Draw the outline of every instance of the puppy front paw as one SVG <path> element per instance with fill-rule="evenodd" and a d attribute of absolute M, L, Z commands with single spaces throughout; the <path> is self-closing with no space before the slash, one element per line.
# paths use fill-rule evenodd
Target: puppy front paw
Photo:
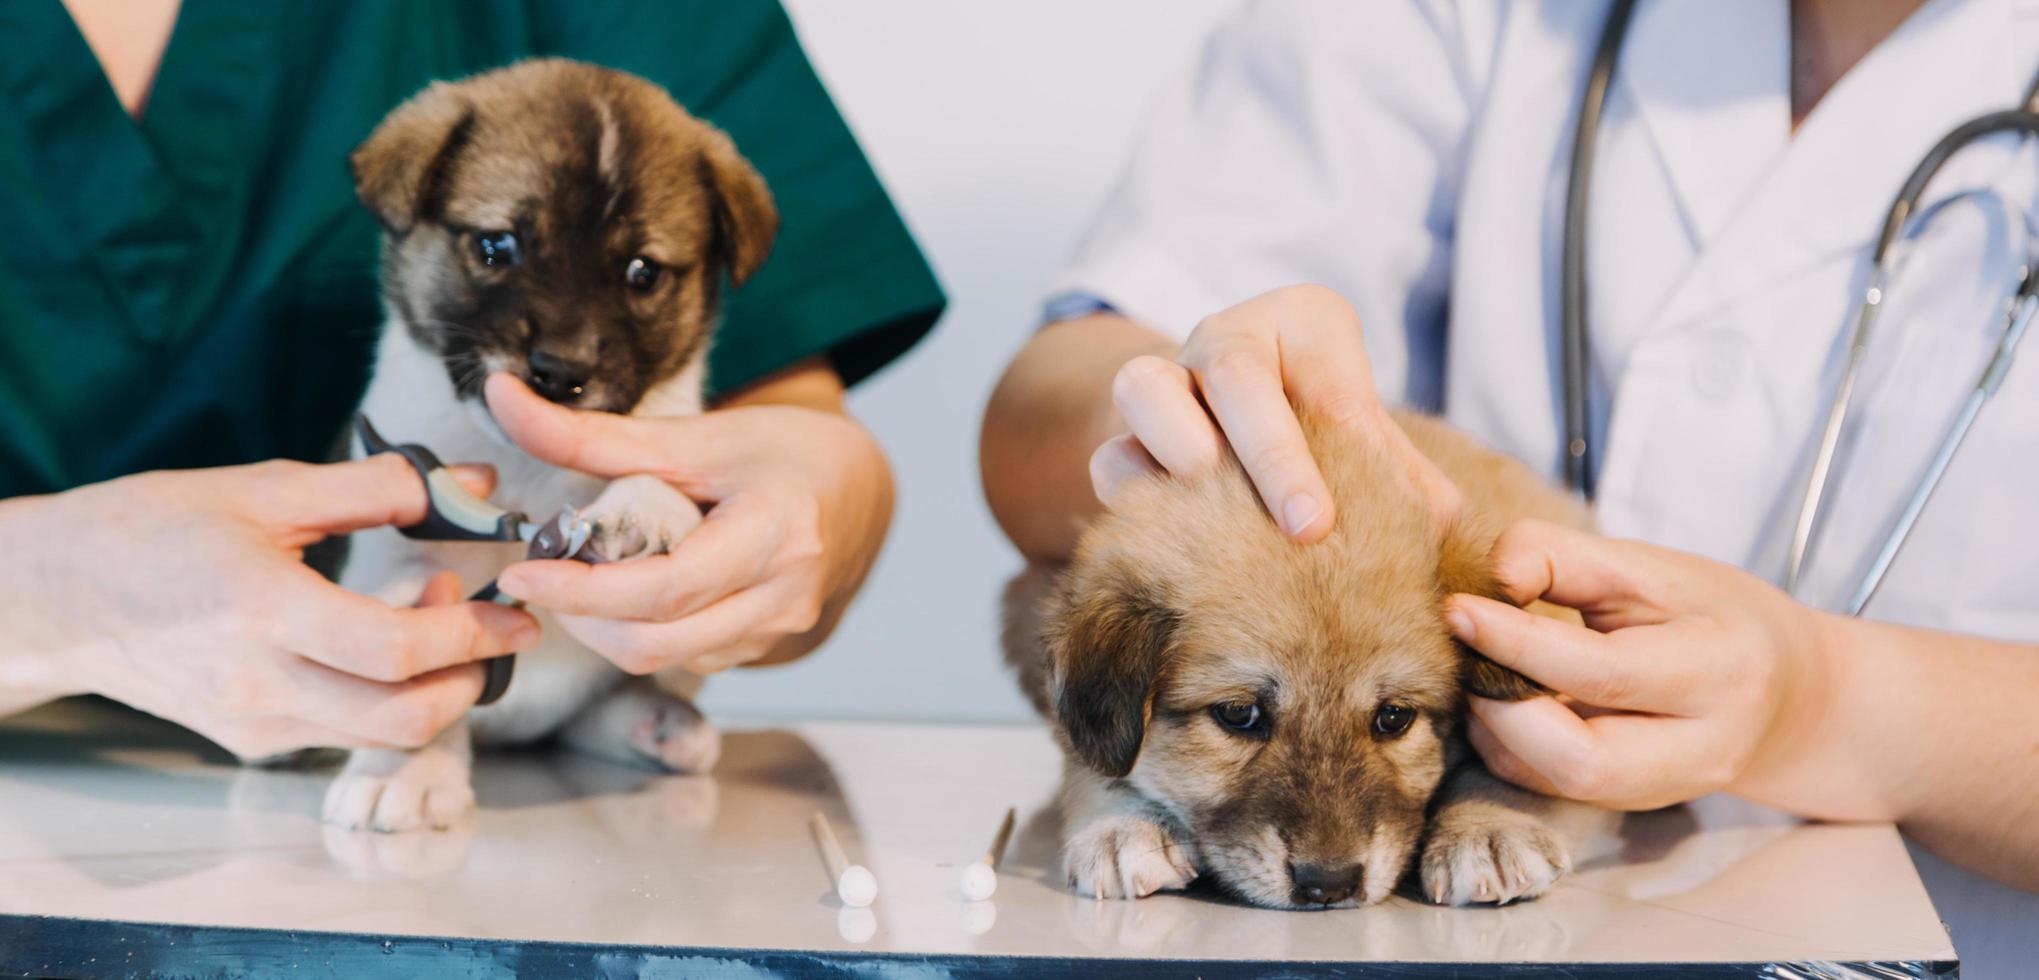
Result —
<path fill-rule="evenodd" d="M 722 741 L 719 732 L 691 701 L 655 686 L 649 679 L 635 679 L 621 685 L 583 709 L 558 732 L 562 742 L 573 749 L 625 765 L 650 765 L 670 771 L 699 774 L 711 770 L 719 759 Z"/>
<path fill-rule="evenodd" d="M 1120 814 L 1099 818 L 1077 829 L 1065 842 L 1062 853 L 1064 871 L 1069 887 L 1078 894 L 1099 899 L 1132 899 L 1145 897 L 1158 891 L 1184 889 L 1198 874 L 1187 848 L 1167 827 L 1146 816 Z"/>
<path fill-rule="evenodd" d="M 647 475 L 633 475 L 611 481 L 600 495 L 582 514 L 593 524 L 593 544 L 601 554 L 612 561 L 666 553 L 703 521 L 698 505 L 663 480 Z"/>
<path fill-rule="evenodd" d="M 452 758 L 428 749 L 410 753 L 392 750 L 357 750 L 327 790 L 323 804 L 323 821 L 343 829 L 394 833 L 424 829 L 444 830 L 458 825 L 470 816 L 476 807 L 466 758 Z"/>
<path fill-rule="evenodd" d="M 674 699 L 656 705 L 633 725 L 629 735 L 630 745 L 649 760 L 671 771 L 696 774 L 707 773 L 719 759 L 721 744 L 720 732 L 691 704 Z"/>
<path fill-rule="evenodd" d="M 1472 904 L 1503 904 L 1544 895 L 1570 868 L 1571 858 L 1565 840 L 1535 816 L 1496 807 L 1476 807 L 1440 813 L 1425 844 L 1420 868 L 1424 894 L 1433 903 L 1457 906 Z"/>

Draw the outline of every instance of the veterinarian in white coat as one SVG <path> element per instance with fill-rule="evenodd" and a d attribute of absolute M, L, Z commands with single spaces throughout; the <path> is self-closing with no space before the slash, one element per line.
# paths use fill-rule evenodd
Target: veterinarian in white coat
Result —
<path fill-rule="evenodd" d="M 1586 258 L 1598 524 L 1617 544 L 1529 526 L 1503 538 L 1496 557 L 1518 599 L 1541 594 L 1587 609 L 1596 631 L 1531 620 L 1497 602 L 1461 599 L 1454 608 L 1459 635 L 1492 657 L 1585 701 L 1629 710 L 1587 721 L 1552 699 L 1476 705 L 1475 744 L 1497 772 L 1528 785 L 1626 807 L 1654 807 L 1725 788 L 1817 818 L 1893 818 L 1938 854 L 2028 888 L 2039 886 L 2039 591 L 2039 365 L 2012 368 L 1860 622 L 1830 613 L 1854 589 L 1995 344 L 2020 266 L 2039 245 L 2039 145 L 2009 134 L 1965 148 L 1929 187 L 1921 225 L 1900 242 L 1878 334 L 1864 367 L 1820 537 L 1795 602 L 1776 588 L 1797 510 L 1886 208 L 1923 153 L 1964 119 L 2017 105 L 2039 68 L 2039 3 L 2031 0 L 1642 0 L 1629 29 L 1597 136 Z M 1080 516 L 1132 474 L 1209 466 L 1229 440 L 1283 527 L 1308 542 L 1337 519 L 1298 433 L 1290 402 L 1346 418 L 1405 450 L 1374 399 L 1427 408 L 1558 479 L 1561 471 L 1560 250 L 1573 129 L 1607 2 L 1300 2 L 1252 3 L 1219 30 L 1184 82 L 1170 92 L 1051 300 L 1050 325 L 1017 358 L 986 414 L 986 495 L 1017 545 L 1037 559 L 1067 554 Z M 2010 938 L 1978 930 L 2027 898 L 1927 861 L 1937 899 L 1970 957 Z"/>

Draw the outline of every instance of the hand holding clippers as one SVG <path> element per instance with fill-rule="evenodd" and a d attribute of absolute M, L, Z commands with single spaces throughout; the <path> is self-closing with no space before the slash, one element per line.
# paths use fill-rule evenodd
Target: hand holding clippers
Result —
<path fill-rule="evenodd" d="M 356 430 L 366 455 L 394 452 L 408 461 L 424 483 L 428 497 L 427 515 L 421 522 L 398 530 L 406 536 L 417 540 L 452 541 L 527 542 L 526 559 L 565 559 L 597 564 L 610 560 L 592 544 L 593 524 L 570 506 L 548 521 L 534 521 L 521 512 L 503 509 L 465 490 L 433 452 L 419 444 L 391 444 L 380 435 L 365 415 L 356 415 Z M 506 693 L 514 673 L 514 654 L 485 661 L 485 685 L 476 705 L 490 705 Z M 476 601 L 488 601 L 521 608 L 522 602 L 502 594 L 493 580 L 470 597 Z"/>

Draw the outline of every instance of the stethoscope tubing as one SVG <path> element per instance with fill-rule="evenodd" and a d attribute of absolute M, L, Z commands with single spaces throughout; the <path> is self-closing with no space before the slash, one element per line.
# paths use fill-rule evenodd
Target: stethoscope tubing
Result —
<path fill-rule="evenodd" d="M 1620 51 L 1633 12 L 1635 0 L 1615 0 L 1603 27 L 1576 120 L 1567 189 L 1561 259 L 1561 359 L 1565 385 L 1563 462 L 1568 486 L 1590 501 L 1594 495 L 1596 481 L 1590 449 L 1590 419 L 1585 380 L 1590 370 L 1590 341 L 1585 327 L 1588 295 L 1585 284 L 1585 228 L 1590 197 L 1590 179 L 1597 150 L 1597 134 Z"/>
<path fill-rule="evenodd" d="M 1933 178 L 1955 154 L 1978 139 L 2008 131 L 2039 137 L 2039 78 L 2034 79 L 2018 108 L 1989 113 L 1964 122 L 1942 137 L 1911 172 L 1888 209 L 1872 255 L 1867 287 L 1857 307 L 1842 373 L 1826 415 L 1789 542 L 1782 584 L 1786 591 L 1796 595 L 1811 551 L 1859 376 L 1888 286 L 1887 258 L 1910 221 Z M 1588 405 L 1590 362 L 1584 279 L 1587 211 L 1598 129 L 1636 0 L 1614 0 L 1599 38 L 1576 122 L 1568 182 L 1561 254 L 1561 363 L 1564 400 L 1564 469 L 1568 486 L 1589 501 L 1595 492 Z M 1993 357 L 1972 389 L 1845 608 L 1856 616 L 1874 595 L 1985 404 L 1996 391 L 2039 307 L 2039 258 L 2026 264 Z"/>
<path fill-rule="evenodd" d="M 1832 480 L 1832 468 L 1856 391 L 1856 385 L 1888 286 L 1888 261 L 1892 248 L 1910 222 L 1932 180 L 1960 150 L 1982 138 L 2007 131 L 2039 136 L 2039 115 L 2023 108 L 1989 113 L 1964 122 L 1941 138 L 1915 166 L 1889 207 L 1871 258 L 1870 283 L 1861 300 L 1842 375 L 1830 406 L 1794 525 L 1782 583 L 1788 593 L 1797 594 L 1813 544 L 1820 514 Z M 1914 513 L 1909 520 L 1902 520 L 1879 549 L 1879 556 L 1850 599 L 1849 613 L 1856 614 L 1872 596 L 1916 519 Z M 1935 486 L 1973 421 L 1972 417 L 1942 441 L 1926 474 Z M 2016 326 L 2014 299 L 2013 314 L 1991 363 L 2006 359 L 2024 330 Z M 1921 507 L 1933 488 L 1923 480 L 1908 500 L 1905 510 Z M 1995 388 L 1978 385 L 1967 399 L 1978 413 Z M 2030 267 L 2015 295 L 2021 301 L 2036 276 Z"/>
<path fill-rule="evenodd" d="M 1987 401 L 1996 392 L 2009 368 L 2017 345 L 2028 329 L 2039 309 L 2039 296 L 2032 293 L 2029 287 L 2022 289 L 2009 315 L 2009 322 L 1990 361 L 1977 385 L 1969 392 L 1922 478 L 1872 562 L 1869 570 L 1843 609 L 1849 616 L 1858 615 L 1876 593 L 1886 573 L 1907 540 L 1913 528 Z M 2028 274 L 2025 281 L 2030 284 L 2039 278 Z"/>

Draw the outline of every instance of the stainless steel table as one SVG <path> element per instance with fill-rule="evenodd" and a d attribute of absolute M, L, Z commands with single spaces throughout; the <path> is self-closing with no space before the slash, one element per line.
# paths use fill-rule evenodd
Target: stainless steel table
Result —
<path fill-rule="evenodd" d="M 548 750 L 483 756 L 476 774 L 480 811 L 469 830 L 386 835 L 334 831 L 316 820 L 326 774 L 243 769 L 195 737 L 143 716 L 93 701 L 58 704 L 0 723 L 0 975 L 586 976 L 1015 975 L 1258 976 L 1263 974 L 1361 976 L 1953 976 L 1957 956 L 1892 826 L 1807 824 L 1726 797 L 1627 819 L 1553 895 L 1508 908 L 1440 909 L 1401 897 L 1367 910 L 1260 911 L 1197 892 L 1106 904 L 1067 895 L 1053 873 L 1052 797 L 1060 760 L 1045 733 L 1035 728 L 867 724 L 733 725 L 715 777 L 660 776 Z M 868 911 L 839 907 L 805 826 L 814 810 L 826 811 L 848 850 L 877 873 L 882 896 Z M 1006 806 L 1019 806 L 1023 824 L 992 902 L 965 903 L 956 892 L 958 869 L 981 852 Z"/>

